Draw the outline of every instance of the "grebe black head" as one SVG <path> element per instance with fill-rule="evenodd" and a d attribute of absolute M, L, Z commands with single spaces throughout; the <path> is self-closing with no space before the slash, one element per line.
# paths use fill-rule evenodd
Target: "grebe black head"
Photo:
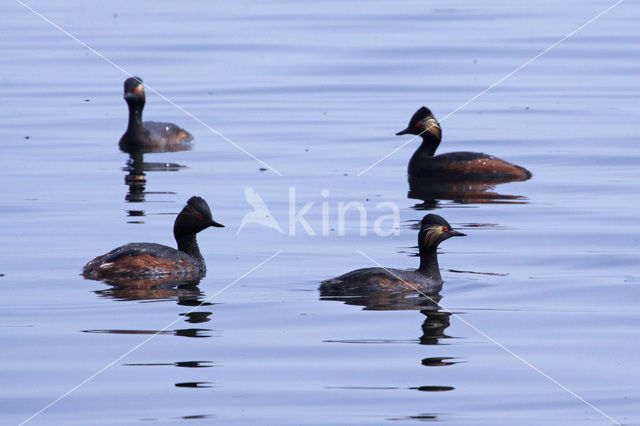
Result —
<path fill-rule="evenodd" d="M 411 134 L 421 136 L 423 140 L 423 148 L 427 150 L 433 156 L 441 141 L 442 137 L 442 131 L 440 125 L 433 115 L 430 109 L 424 106 L 417 110 L 411 118 L 407 127 L 407 128 L 395 134 L 398 135 Z"/>
<path fill-rule="evenodd" d="M 209 227 L 224 227 L 224 225 L 218 223 L 213 220 L 211 211 L 205 200 L 198 196 L 194 196 L 189 199 L 186 206 L 185 206 L 176 219 L 174 226 L 174 236 L 177 240 L 182 236 L 193 234 L 196 234 Z"/>
<path fill-rule="evenodd" d="M 186 150 L 191 148 L 193 137 L 189 132 L 171 123 L 148 121 L 142 123 L 142 112 L 146 101 L 146 97 L 143 82 L 140 77 L 132 77 L 125 80 L 124 85 L 124 98 L 128 106 L 129 112 L 129 118 L 126 132 L 121 138 L 119 144 L 121 150 L 128 152 L 136 148 L 143 148 L 145 152 L 158 152 Z"/>
<path fill-rule="evenodd" d="M 144 106 L 146 99 L 143 83 L 143 80 L 139 77 L 132 77 L 125 80 L 124 85 L 124 95 L 123 97 L 128 104 L 139 104 Z"/>
<path fill-rule="evenodd" d="M 434 156 L 437 149 L 442 139 L 442 131 L 440 125 L 428 108 L 423 106 L 414 113 L 407 128 L 395 134 L 398 135 L 410 134 L 422 136 L 422 143 L 413 155 L 409 163 L 408 170 L 410 180 L 421 179 L 428 178 L 430 182 L 439 181 L 487 181 L 495 183 L 506 182 L 517 180 L 525 180 L 531 178 L 531 173 L 523 168 L 487 154 L 475 152 L 454 152 Z"/>
<path fill-rule="evenodd" d="M 177 243 L 178 249 L 154 243 L 130 243 L 117 248 L 104 255 L 99 256 L 86 264 L 83 270 L 83 275 L 88 278 L 95 279 L 106 279 L 112 277 L 139 277 L 154 278 L 166 276 L 172 276 L 190 279 L 196 279 L 202 277 L 206 272 L 205 262 L 199 249 L 196 238 L 197 233 L 210 227 L 223 227 L 223 225 L 214 221 L 209 207 L 204 199 L 194 196 L 189 199 L 186 205 L 178 215 L 174 224 L 174 236 Z"/>
<path fill-rule="evenodd" d="M 322 295 L 354 295 L 383 290 L 400 291 L 416 291 L 432 293 L 433 290 L 438 290 L 442 283 L 437 256 L 437 247 L 442 241 L 455 236 L 465 236 L 466 234 L 454 230 L 448 222 L 440 216 L 433 214 L 428 214 L 421 220 L 421 226 L 418 236 L 418 244 L 420 256 L 420 267 L 416 270 L 404 270 L 378 267 L 354 270 L 336 278 L 330 279 L 322 282 L 320 288 Z"/>
<path fill-rule="evenodd" d="M 418 245 L 420 249 L 428 250 L 431 249 L 436 249 L 441 242 L 455 236 L 466 236 L 466 234 L 454 230 L 448 222 L 441 216 L 433 214 L 429 214 L 424 216 L 421 222 L 421 227 L 418 236 Z"/>

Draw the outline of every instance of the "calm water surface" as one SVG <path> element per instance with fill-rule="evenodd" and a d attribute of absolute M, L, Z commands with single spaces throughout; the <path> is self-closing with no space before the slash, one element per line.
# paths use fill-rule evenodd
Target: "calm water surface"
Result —
<path fill-rule="evenodd" d="M 627 0 L 449 118 L 444 117 L 609 6 L 609 1 L 499 2 L 277 2 L 191 3 L 36 1 L 27 4 L 114 63 L 107 62 L 15 1 L 0 4 L 0 97 L 2 218 L 0 276 L 0 424 L 19 424 L 71 390 L 69 394 L 31 420 L 28 424 L 183 424 L 192 422 L 231 424 L 378 424 L 393 421 L 436 421 L 451 424 L 640 424 L 639 309 L 640 292 L 638 203 L 639 161 L 639 4 Z M 119 288 L 79 276 L 85 261 L 128 241 L 152 241 L 172 245 L 171 224 L 187 198 L 195 193 L 207 199 L 226 228 L 206 230 L 199 238 L 210 271 L 198 285 Z M 497 198 L 465 200 L 455 196 L 407 198 L 406 164 L 417 144 L 415 140 L 363 174 L 359 173 L 410 139 L 395 136 L 421 104 L 430 107 L 443 125 L 444 139 L 439 152 L 478 149 L 530 168 L 534 178 L 489 189 Z M 415 223 L 432 209 L 469 235 L 443 243 L 439 260 L 445 282 L 437 304 L 418 299 L 376 294 L 342 300 L 323 299 L 317 290 L 320 281 L 375 262 L 404 269 L 417 266 Z M 145 154 L 143 187 L 124 185 L 132 167 L 116 144 L 126 126 L 122 69 L 144 78 L 147 88 L 146 119 L 171 121 L 187 128 L 197 140 L 193 151 Z M 249 223 L 239 232 L 242 217 L 253 210 L 244 197 L 247 186 L 264 200 L 283 232 Z M 399 235 L 375 235 L 374 220 L 390 211 L 376 204 L 393 203 L 400 211 Z M 369 216 L 362 236 L 357 211 L 349 210 L 343 235 L 339 232 L 338 203 L 361 202 Z M 288 217 L 313 202 L 305 216 L 315 237 L 298 224 L 291 236 Z M 280 177 L 205 126 L 204 122 L 276 170 Z M 153 88 L 185 110 L 161 98 Z"/>

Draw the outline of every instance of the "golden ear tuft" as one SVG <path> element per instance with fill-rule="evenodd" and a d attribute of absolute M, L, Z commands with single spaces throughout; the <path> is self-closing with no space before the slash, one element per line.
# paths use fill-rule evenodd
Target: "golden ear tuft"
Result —
<path fill-rule="evenodd" d="M 433 115 L 429 115 L 429 116 L 422 120 L 421 122 L 427 132 L 431 133 L 434 136 L 441 140 L 442 134 L 440 126 L 438 122 Z"/>
<path fill-rule="evenodd" d="M 433 246 L 438 238 L 443 234 L 443 225 L 433 225 L 435 226 L 428 227 L 426 232 L 423 238 L 423 245 L 427 247 Z"/>

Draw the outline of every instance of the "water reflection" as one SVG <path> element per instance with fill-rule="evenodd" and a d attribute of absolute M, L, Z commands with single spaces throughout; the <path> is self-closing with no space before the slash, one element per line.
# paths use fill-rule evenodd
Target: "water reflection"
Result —
<path fill-rule="evenodd" d="M 441 392 L 454 390 L 456 388 L 449 386 L 418 386 L 416 387 L 411 387 L 410 389 L 416 390 L 424 392 Z"/>
<path fill-rule="evenodd" d="M 421 326 L 422 330 L 422 334 L 419 340 L 421 345 L 435 345 L 442 344 L 440 341 L 444 339 L 448 339 L 453 338 L 445 334 L 444 332 L 449 326 L 451 313 L 446 311 L 438 310 L 429 311 L 425 310 L 419 311 L 426 316 Z"/>
<path fill-rule="evenodd" d="M 426 414 L 422 414 L 400 418 L 389 418 L 386 420 L 395 421 L 406 420 L 428 422 L 436 421 L 440 420 L 439 415 L 437 414 L 430 414 L 424 413 Z"/>
<path fill-rule="evenodd" d="M 213 363 L 210 361 L 181 361 L 183 362 L 163 363 L 133 363 L 121 364 L 124 366 L 170 366 L 190 368 L 208 368 L 213 367 Z"/>
<path fill-rule="evenodd" d="M 81 330 L 85 333 L 96 334 L 107 334 L 130 335 L 171 335 L 195 338 L 201 338 L 214 337 L 211 333 L 214 330 L 208 329 L 190 328 L 188 329 L 164 330 L 148 330 L 126 329 L 101 329 Z"/>
<path fill-rule="evenodd" d="M 213 387 L 213 383 L 209 382 L 183 382 L 179 383 L 175 383 L 174 387 L 187 388 L 211 388 Z"/>
<path fill-rule="evenodd" d="M 429 357 L 431 358 L 426 358 L 422 360 L 421 364 L 425 366 L 447 366 L 456 364 L 465 361 L 455 361 L 458 357 Z"/>
<path fill-rule="evenodd" d="M 129 155 L 126 165 L 121 169 L 128 173 L 125 176 L 125 183 L 129 188 L 124 200 L 130 203 L 143 203 L 147 194 L 174 194 L 171 192 L 150 192 L 146 191 L 147 180 L 146 179 L 146 172 L 166 171 L 175 172 L 187 167 L 182 165 L 174 163 L 154 162 L 144 162 L 144 152 L 151 152 L 141 149 L 127 149 L 126 151 Z M 128 216 L 133 217 L 145 216 L 144 210 L 133 209 L 128 211 Z"/>
<path fill-rule="evenodd" d="M 190 415 L 181 417 L 180 420 L 199 420 L 206 419 L 215 418 L 215 416 L 203 414 L 198 414 L 200 415 Z"/>
<path fill-rule="evenodd" d="M 320 289 L 320 295 L 322 300 L 326 300 L 341 301 L 348 305 L 363 306 L 365 310 L 432 310 L 440 308 L 437 303 L 442 299 L 438 292 L 424 296 L 410 290 L 386 290 L 375 288 L 358 287 L 344 290 L 336 286 L 322 286 Z"/>
<path fill-rule="evenodd" d="M 202 323 L 210 321 L 210 316 L 213 312 L 189 312 L 185 313 L 182 313 L 178 315 L 186 317 L 185 321 L 191 323 Z"/>
<path fill-rule="evenodd" d="M 212 312 L 203 310 L 193 310 L 199 307 L 209 307 L 215 305 L 206 301 L 205 295 L 198 286 L 200 279 L 178 280 L 168 277 L 162 278 L 148 279 L 125 277 L 114 277 L 104 281 L 108 288 L 93 291 L 98 297 L 120 301 L 137 301 L 146 302 L 175 301 L 179 306 L 194 307 L 186 312 L 177 313 L 179 317 L 187 323 L 194 324 L 210 323 Z M 149 339 L 159 335 L 168 335 L 195 338 L 207 338 L 220 336 L 212 328 L 203 328 L 189 327 L 169 330 L 117 329 L 103 329 L 81 330 L 85 333 L 119 335 L 150 335 Z M 148 367 L 167 366 L 195 369 L 214 367 L 213 361 L 207 360 L 192 361 L 158 362 L 127 363 L 122 366 Z M 211 388 L 213 383 L 206 381 L 173 383 L 176 388 Z M 168 325 L 172 325 L 178 320 L 167 320 Z"/>
<path fill-rule="evenodd" d="M 421 326 L 421 334 L 418 339 L 419 345 L 442 345 L 444 340 L 452 338 L 444 333 L 449 326 L 452 312 L 444 311 L 439 304 L 442 298 L 440 294 L 441 286 L 434 286 L 430 292 L 419 294 L 415 291 L 406 290 L 388 289 L 377 287 L 352 285 L 347 287 L 339 286 L 321 285 L 320 290 L 320 300 L 340 301 L 348 305 L 363 306 L 365 310 L 387 311 L 396 310 L 418 310 L 424 317 Z M 420 359 L 420 365 L 428 367 L 442 367 L 456 364 L 455 357 L 433 357 Z M 439 385 L 426 385 L 410 387 L 409 389 L 425 392 L 438 392 L 453 391 L 454 387 L 437 384 Z M 340 343 L 398 343 L 398 341 L 381 340 L 373 341 L 364 341 L 344 340 Z"/>
<path fill-rule="evenodd" d="M 418 210 L 428 210 L 436 208 L 439 200 L 449 200 L 461 204 L 528 204 L 527 197 L 516 195 L 501 194 L 493 191 L 494 187 L 498 184 L 509 182 L 510 181 L 498 182 L 494 181 L 490 182 L 473 181 L 463 182 L 457 182 L 439 181 L 409 178 L 409 187 L 408 198 L 422 200 L 424 204 L 419 204 L 413 207 Z"/>
<path fill-rule="evenodd" d="M 204 295 L 198 286 L 200 279 L 181 280 L 177 280 L 173 277 L 153 278 L 113 277 L 103 282 L 109 286 L 109 288 L 94 291 L 98 296 L 123 301 L 166 300 L 175 300 L 180 304 L 191 306 L 196 306 L 200 305 Z"/>
<path fill-rule="evenodd" d="M 321 287 L 320 292 L 321 300 L 340 301 L 348 305 L 363 306 L 365 310 L 417 310 L 425 317 L 421 325 L 422 333 L 418 340 L 421 345 L 434 345 L 441 344 L 440 340 L 452 338 L 443 332 L 450 324 L 449 318 L 451 313 L 442 310 L 438 303 L 442 298 L 438 291 L 424 296 L 412 291 L 386 291 L 378 289 L 365 290 L 361 288 L 354 291 L 341 292 L 335 288 Z"/>
<path fill-rule="evenodd" d="M 213 304 L 205 301 L 205 296 L 198 286 L 200 279 L 180 280 L 171 277 L 157 278 L 152 279 L 125 277 L 113 277 L 104 281 L 108 288 L 94 291 L 99 297 L 112 299 L 118 301 L 164 301 L 171 300 L 176 301 L 178 305 L 198 307 L 213 306 Z M 212 311 L 192 311 L 177 314 L 183 318 L 186 323 L 198 324 L 211 321 Z M 211 337 L 202 333 L 212 331 L 207 329 L 186 329 L 160 333 L 164 334 L 172 334 L 191 337 Z M 145 334 L 154 333 L 145 331 L 130 331 L 130 333 Z M 129 332 L 118 329 L 118 333 Z"/>

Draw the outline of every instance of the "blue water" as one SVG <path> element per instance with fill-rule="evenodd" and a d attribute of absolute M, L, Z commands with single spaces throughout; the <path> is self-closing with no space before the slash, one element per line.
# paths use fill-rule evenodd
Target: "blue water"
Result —
<path fill-rule="evenodd" d="M 639 4 L 624 1 L 490 90 L 482 92 L 615 3 L 606 1 L 521 3 L 492 2 L 260 2 L 208 3 L 6 1 L 0 7 L 0 125 L 2 129 L 0 267 L 0 424 L 169 424 L 200 423 L 243 424 L 379 424 L 394 421 L 436 421 L 449 424 L 640 424 L 640 368 L 637 361 L 640 288 L 638 205 L 639 186 Z M 81 277 L 82 266 L 94 257 L 130 240 L 174 244 L 171 231 L 175 213 L 196 193 L 208 200 L 224 229 L 209 229 L 198 237 L 209 271 L 196 288 L 120 289 Z M 444 139 L 438 152 L 484 151 L 532 170 L 532 180 L 496 186 L 497 203 L 444 198 L 426 201 L 407 198 L 406 164 L 417 144 L 416 140 L 369 168 L 411 138 L 394 136 L 421 104 L 431 108 L 443 127 Z M 445 283 L 439 304 L 420 312 L 408 301 L 387 300 L 382 294 L 348 301 L 324 300 L 317 289 L 321 280 L 376 263 L 397 268 L 417 267 L 415 225 L 429 208 L 469 235 L 443 242 L 439 258 Z M 197 143 L 192 151 L 146 154 L 145 161 L 186 166 L 145 172 L 146 184 L 138 202 L 128 202 L 127 156 L 116 148 L 127 122 L 121 86 L 128 73 L 143 77 L 148 91 L 144 119 L 173 122 L 191 131 Z M 253 210 L 244 197 L 247 185 L 263 199 L 284 233 L 253 223 L 240 228 L 242 217 Z M 390 212 L 376 203 L 397 205 L 400 219 L 397 235 L 376 236 L 374 220 Z M 358 212 L 350 209 L 340 233 L 338 203 L 359 202 L 368 212 L 362 236 Z M 304 216 L 315 236 L 288 218 L 313 202 Z"/>

